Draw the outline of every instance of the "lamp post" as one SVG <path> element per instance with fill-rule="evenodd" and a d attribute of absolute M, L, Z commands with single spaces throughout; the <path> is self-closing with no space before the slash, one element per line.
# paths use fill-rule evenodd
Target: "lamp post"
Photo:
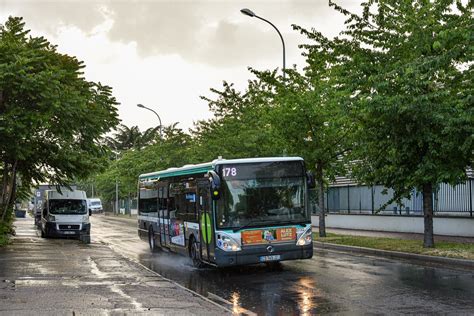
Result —
<path fill-rule="evenodd" d="M 118 180 L 116 177 L 115 190 L 116 199 L 115 203 L 116 201 L 115 210 L 116 215 L 120 214 L 119 213 L 119 208 L 118 210 L 119 206 L 118 193 Z"/>
<path fill-rule="evenodd" d="M 161 119 L 157 112 L 152 109 L 145 106 L 141 104 L 137 104 L 137 107 L 146 109 L 153 112 L 158 118 L 160 126 L 159 124 L 159 126 L 160 140 L 162 137 L 162 124 Z"/>
<path fill-rule="evenodd" d="M 254 12 L 247 8 L 245 8 L 240 10 L 241 13 L 250 17 L 255 17 L 261 20 L 266 22 L 272 26 L 278 33 L 280 37 L 282 43 L 283 49 L 283 78 L 285 78 L 285 44 L 282 35 L 278 29 L 274 24 L 267 20 L 255 14 Z"/>
<path fill-rule="evenodd" d="M 115 215 L 118 215 L 119 211 L 118 209 L 119 205 L 118 192 L 118 179 L 116 174 L 115 185 L 115 209 L 114 211 Z M 117 164 L 118 158 L 118 151 L 116 145 L 115 148 L 115 155 L 116 161 L 115 159 L 115 164 Z"/>

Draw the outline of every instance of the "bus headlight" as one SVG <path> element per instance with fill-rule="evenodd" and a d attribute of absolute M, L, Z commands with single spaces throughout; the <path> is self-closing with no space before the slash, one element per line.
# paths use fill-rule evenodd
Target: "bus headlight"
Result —
<path fill-rule="evenodd" d="M 218 235 L 217 242 L 217 247 L 221 249 L 228 252 L 233 252 L 240 251 L 241 249 L 240 243 L 239 243 L 231 237 L 223 233 L 219 233 Z"/>
<path fill-rule="evenodd" d="M 311 227 L 308 227 L 300 236 L 298 239 L 296 244 L 299 246 L 303 246 L 311 244 L 312 240 L 312 232 Z"/>
<path fill-rule="evenodd" d="M 89 216 L 88 215 L 84 215 L 83 218 L 83 222 L 84 224 L 88 224 L 89 222 Z"/>
<path fill-rule="evenodd" d="M 48 218 L 48 222 L 55 222 L 55 216 L 53 215 L 49 215 Z"/>

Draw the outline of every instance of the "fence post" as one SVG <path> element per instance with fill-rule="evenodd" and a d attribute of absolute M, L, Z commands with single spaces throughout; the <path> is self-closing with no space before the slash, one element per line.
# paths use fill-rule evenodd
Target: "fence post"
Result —
<path fill-rule="evenodd" d="M 348 184 L 347 189 L 347 194 L 348 202 L 347 200 L 348 206 L 348 214 L 350 214 L 350 187 Z"/>
<path fill-rule="evenodd" d="M 469 193 L 470 209 L 470 217 L 473 217 L 473 207 L 472 190 L 472 179 L 469 179 Z"/>
<path fill-rule="evenodd" d="M 374 210 L 375 212 L 374 207 L 374 187 L 372 184 L 371 189 L 371 208 L 372 214 L 374 214 Z"/>
<path fill-rule="evenodd" d="M 326 204 L 326 213 L 329 213 L 329 202 L 328 204 L 329 196 L 329 188 L 330 187 L 326 188 L 326 202 L 325 200 Z"/>

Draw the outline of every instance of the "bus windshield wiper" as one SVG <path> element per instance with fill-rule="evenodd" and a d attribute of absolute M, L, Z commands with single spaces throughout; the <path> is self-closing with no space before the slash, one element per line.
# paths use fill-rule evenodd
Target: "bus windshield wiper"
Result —
<path fill-rule="evenodd" d="M 233 231 L 234 233 L 245 228 L 247 228 L 254 224 L 255 224 L 259 222 L 264 223 L 268 222 L 272 222 L 274 220 L 268 219 L 264 219 L 260 217 L 259 218 L 255 218 L 251 220 L 247 223 L 238 228 L 234 228 Z"/>

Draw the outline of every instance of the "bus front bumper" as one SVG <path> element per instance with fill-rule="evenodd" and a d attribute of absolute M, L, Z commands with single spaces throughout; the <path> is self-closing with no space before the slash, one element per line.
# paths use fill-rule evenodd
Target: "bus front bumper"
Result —
<path fill-rule="evenodd" d="M 298 246 L 294 244 L 269 244 L 254 246 L 248 246 L 237 252 L 226 252 L 220 249 L 216 249 L 215 253 L 216 255 L 216 265 L 220 267 L 236 266 L 272 262 L 276 262 L 289 260 L 308 259 L 312 258 L 313 254 L 313 243 L 305 246 Z M 268 249 L 268 246 L 272 246 L 271 253 Z"/>

